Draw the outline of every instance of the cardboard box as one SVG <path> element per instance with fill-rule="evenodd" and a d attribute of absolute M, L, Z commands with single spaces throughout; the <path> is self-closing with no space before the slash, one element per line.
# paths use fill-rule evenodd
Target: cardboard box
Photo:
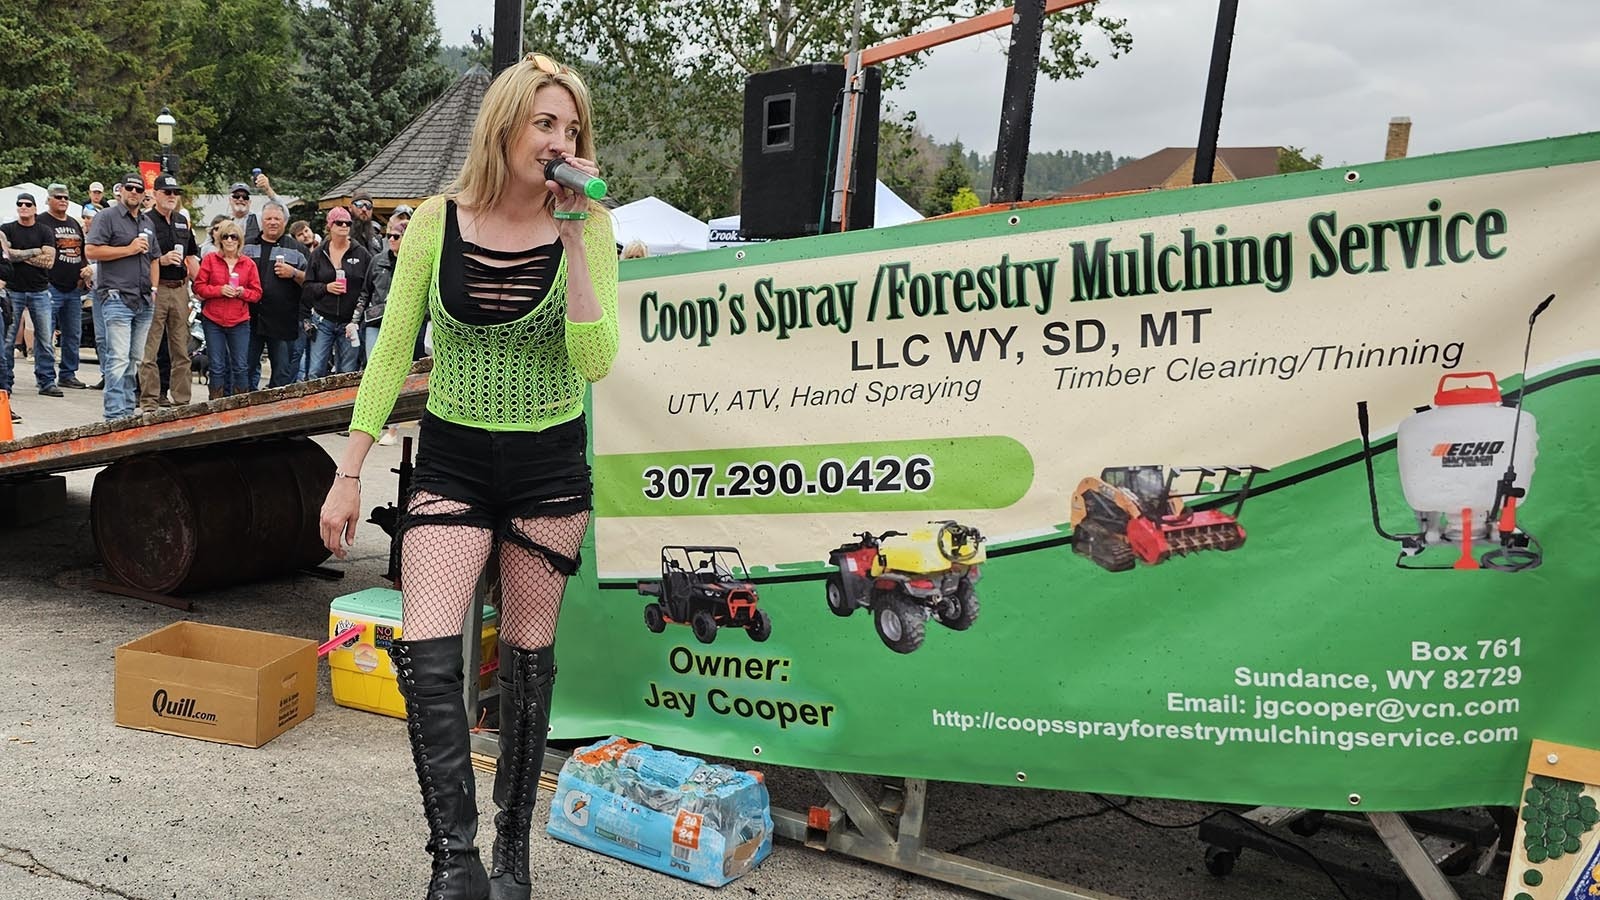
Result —
<path fill-rule="evenodd" d="M 316 702 L 317 645 L 313 641 L 267 633 L 189 622 L 178 622 L 118 647 L 115 652 L 115 723 L 120 726 L 249 747 L 261 746 L 314 714 Z"/>

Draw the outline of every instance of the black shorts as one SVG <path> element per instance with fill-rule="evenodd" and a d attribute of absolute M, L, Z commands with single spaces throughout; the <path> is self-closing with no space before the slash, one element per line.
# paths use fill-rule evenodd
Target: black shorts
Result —
<path fill-rule="evenodd" d="M 399 533 L 422 524 L 458 525 L 491 530 L 497 540 L 509 541 L 546 556 L 557 570 L 570 576 L 579 562 L 534 541 L 515 524 L 518 519 L 565 517 L 593 509 L 592 473 L 586 459 L 587 432 L 584 416 L 539 432 L 490 431 L 452 423 L 425 412 L 421 425 L 418 450 L 405 511 L 400 518 Z M 437 501 L 416 501 L 419 492 L 466 504 L 462 510 L 432 509 L 437 506 L 455 506 Z"/>

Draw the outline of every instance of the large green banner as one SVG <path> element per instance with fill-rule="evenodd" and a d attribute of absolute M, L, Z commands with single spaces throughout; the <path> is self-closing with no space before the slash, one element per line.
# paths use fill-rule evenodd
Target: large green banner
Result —
<path fill-rule="evenodd" d="M 632 262 L 621 273 L 622 354 L 593 394 L 594 539 L 561 618 L 557 736 L 619 734 L 691 751 L 793 766 L 962 781 L 1319 808 L 1408 809 L 1515 802 L 1531 738 L 1600 747 L 1600 718 L 1585 686 L 1600 683 L 1595 634 L 1600 385 L 1600 134 Z"/>

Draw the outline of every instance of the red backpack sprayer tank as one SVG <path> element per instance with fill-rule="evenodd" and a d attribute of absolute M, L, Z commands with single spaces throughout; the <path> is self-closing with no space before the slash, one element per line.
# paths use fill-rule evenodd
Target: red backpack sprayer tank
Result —
<path fill-rule="evenodd" d="M 1432 407 L 1423 407 L 1398 425 L 1396 451 L 1402 490 L 1416 516 L 1419 532 L 1395 535 L 1383 529 L 1379 516 L 1366 402 L 1357 403 L 1374 529 L 1382 537 L 1403 545 L 1396 566 L 1409 569 L 1491 569 L 1516 572 L 1538 566 L 1543 559 L 1540 544 L 1516 524 L 1516 510 L 1531 483 L 1537 451 L 1536 420 L 1522 409 L 1527 390 L 1526 375 L 1534 322 L 1554 299 L 1553 293 L 1538 305 L 1529 317 L 1522 381 L 1514 407 L 1505 402 L 1493 372 L 1452 373 L 1440 378 Z M 1460 543 L 1461 554 L 1453 565 L 1407 565 L 1406 560 L 1433 545 Z M 1479 558 L 1472 553 L 1474 539 L 1499 543 Z"/>

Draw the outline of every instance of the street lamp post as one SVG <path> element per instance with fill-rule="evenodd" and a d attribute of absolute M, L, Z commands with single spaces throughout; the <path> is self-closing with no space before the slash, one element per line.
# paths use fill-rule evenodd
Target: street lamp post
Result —
<path fill-rule="evenodd" d="M 163 107 L 155 120 L 158 140 L 162 147 L 161 164 L 162 173 L 172 173 L 172 169 L 170 147 L 173 142 L 176 120 L 171 114 L 169 108 Z"/>

